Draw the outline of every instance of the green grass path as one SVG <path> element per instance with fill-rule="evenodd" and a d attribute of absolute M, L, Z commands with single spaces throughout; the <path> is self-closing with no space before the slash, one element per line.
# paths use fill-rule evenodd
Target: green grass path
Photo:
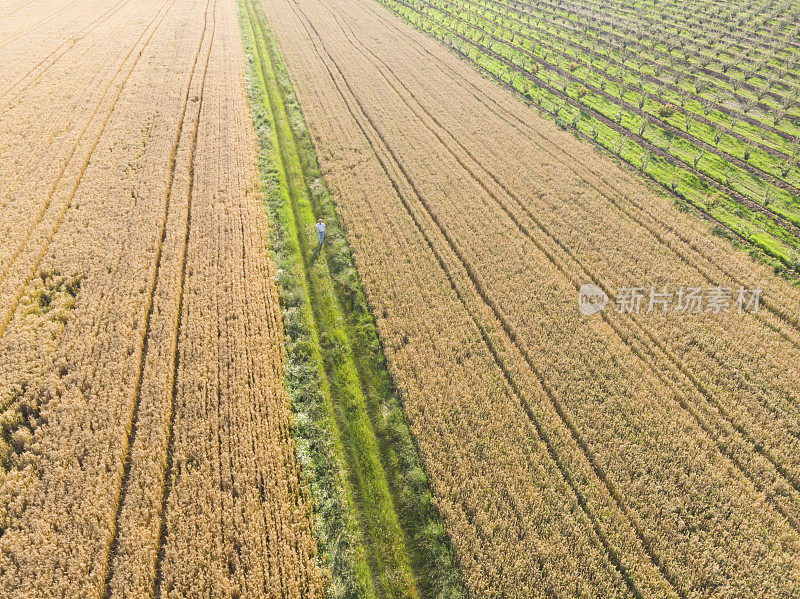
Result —
<path fill-rule="evenodd" d="M 288 349 L 290 367 L 293 353 L 303 352 L 309 380 L 316 384 L 322 408 L 301 419 L 300 427 L 318 430 L 318 440 L 298 442 L 299 452 L 322 445 L 329 448 L 304 461 L 304 476 L 312 479 L 310 487 L 318 518 L 326 519 L 315 526 L 332 572 L 332 597 L 424 597 L 461 598 L 462 588 L 443 527 L 433 506 L 431 494 L 391 383 L 375 329 L 327 192 L 310 191 L 309 182 L 320 179 L 315 155 L 307 135 L 299 140 L 297 124 L 303 121 L 258 0 L 238 0 L 244 45 L 248 60 L 249 94 L 257 133 L 266 156 L 261 175 L 271 181 L 273 217 L 280 232 L 283 256 L 278 267 L 292 272 L 279 275 L 279 284 L 290 277 L 291 295 L 300 328 L 305 331 L 304 341 Z M 318 251 L 313 224 L 322 217 L 329 228 L 323 249 Z M 338 492 L 343 496 L 340 512 L 319 510 L 316 506 L 330 504 L 328 495 Z"/>

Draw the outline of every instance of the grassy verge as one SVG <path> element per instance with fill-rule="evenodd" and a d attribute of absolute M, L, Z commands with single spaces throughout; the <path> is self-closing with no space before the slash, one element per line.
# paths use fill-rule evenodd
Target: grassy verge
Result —
<path fill-rule="evenodd" d="M 330 198 L 321 177 L 303 119 L 260 6 L 252 0 L 239 0 L 240 21 L 248 64 L 248 95 L 261 149 L 259 164 L 266 204 L 275 225 L 272 247 L 277 265 L 287 340 L 287 385 L 292 399 L 298 452 L 315 506 L 315 526 L 323 560 L 332 573 L 331 595 L 337 597 L 462 597 L 462 587 L 447 539 L 432 502 L 431 494 L 385 363 L 379 339 Z M 328 226 L 325 247 L 318 252 L 312 224 L 322 217 Z"/>

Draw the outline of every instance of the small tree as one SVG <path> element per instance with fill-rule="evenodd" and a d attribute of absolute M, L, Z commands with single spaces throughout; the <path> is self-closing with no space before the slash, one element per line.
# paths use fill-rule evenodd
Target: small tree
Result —
<path fill-rule="evenodd" d="M 763 196 L 763 203 L 765 207 L 769 207 L 769 206 L 774 198 L 774 188 L 766 183 Z"/>
<path fill-rule="evenodd" d="M 674 192 L 679 184 L 679 175 L 678 177 L 679 170 L 675 165 L 673 167 L 669 184 L 670 189 Z"/>
<path fill-rule="evenodd" d="M 777 77 L 773 75 L 771 75 L 768 79 L 766 85 L 766 89 L 771 89 L 776 85 L 777 81 Z"/>
<path fill-rule="evenodd" d="M 646 118 L 642 118 L 639 124 L 637 132 L 639 136 L 639 137 L 643 137 L 649 122 Z"/>
<path fill-rule="evenodd" d="M 692 158 L 693 166 L 696 170 L 700 161 L 704 156 L 706 152 L 704 152 L 706 151 L 701 149 L 699 153 Z"/>
<path fill-rule="evenodd" d="M 640 156 L 640 170 L 645 174 L 652 158 L 651 152 L 644 150 Z"/>
<path fill-rule="evenodd" d="M 694 86 L 695 92 L 699 95 L 703 93 L 707 88 L 708 90 L 708 84 L 698 78 L 694 80 Z"/>
<path fill-rule="evenodd" d="M 791 269 L 800 274 L 800 253 L 796 250 L 790 250 L 787 261 L 787 266 Z"/>
<path fill-rule="evenodd" d="M 613 145 L 613 150 L 616 155 L 621 156 L 621 155 L 627 144 L 627 137 L 621 133 L 615 141 Z"/>
<path fill-rule="evenodd" d="M 706 211 L 710 211 L 716 209 L 722 202 L 721 194 L 718 192 L 714 192 L 706 195 L 705 199 Z"/>
<path fill-rule="evenodd" d="M 728 163 L 726 166 L 723 178 L 723 182 L 726 187 L 732 188 L 733 184 L 736 179 L 736 173 L 732 164 Z"/>
<path fill-rule="evenodd" d="M 793 106 L 797 103 L 798 94 L 800 90 L 795 89 L 791 96 L 783 97 L 780 104 L 783 110 L 787 111 Z"/>

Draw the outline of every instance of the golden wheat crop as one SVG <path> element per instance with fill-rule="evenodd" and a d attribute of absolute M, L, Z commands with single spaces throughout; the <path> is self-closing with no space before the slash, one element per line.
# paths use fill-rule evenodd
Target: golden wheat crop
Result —
<path fill-rule="evenodd" d="M 245 97 L 244 62 L 235 4 L 215 0 L 31 1 L 0 6 L 0 182 L 0 579 L 3 597 L 108 596 L 321 596 L 322 586 L 306 498 L 294 456 L 288 400 L 283 387 L 282 328 L 272 265 L 266 245 L 268 226 L 257 190 L 256 149 Z"/>

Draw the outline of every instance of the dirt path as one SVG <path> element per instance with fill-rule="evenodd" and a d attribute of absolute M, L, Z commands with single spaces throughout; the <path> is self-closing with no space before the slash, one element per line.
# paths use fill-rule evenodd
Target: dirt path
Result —
<path fill-rule="evenodd" d="M 478 596 L 500 591 L 546 596 L 548 589 L 605 596 L 691 596 L 697 593 L 773 596 L 778 579 L 788 588 L 800 590 L 800 571 L 793 555 L 800 542 L 800 417 L 797 406 L 800 373 L 788 366 L 800 359 L 800 294 L 606 159 L 541 118 L 440 47 L 369 0 L 262 0 L 305 113 L 327 182 L 332 186 L 366 291 L 375 306 L 379 328 L 405 398 L 405 406 L 469 589 Z M 590 320 L 577 313 L 576 290 L 590 280 L 614 296 L 622 287 L 763 287 L 765 303 L 758 314 L 624 315 L 611 310 Z"/>

